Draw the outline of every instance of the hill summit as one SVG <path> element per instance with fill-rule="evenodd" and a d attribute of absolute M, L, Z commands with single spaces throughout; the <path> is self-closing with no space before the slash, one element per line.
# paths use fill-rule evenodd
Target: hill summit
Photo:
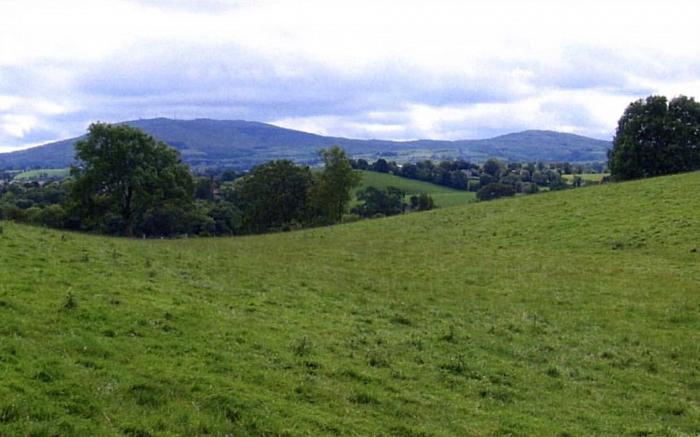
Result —
<path fill-rule="evenodd" d="M 276 159 L 291 159 L 298 162 L 317 162 L 319 149 L 335 145 L 343 147 L 351 156 L 374 160 L 380 157 L 400 161 L 424 159 L 450 159 L 459 158 L 479 162 L 495 157 L 510 161 L 559 161 L 580 162 L 605 160 L 607 151 L 611 146 L 610 142 L 560 132 L 532 130 L 504 135 L 489 139 L 448 141 L 442 140 L 418 140 L 410 141 L 364 140 L 318 135 L 263 123 L 239 120 L 215 120 L 209 119 L 179 120 L 158 118 L 127 121 L 123 123 L 141 129 L 179 150 L 187 164 L 208 166 L 221 165 L 243 168 L 248 168 L 258 163 Z M 0 168 L 56 168 L 70 166 L 74 155 L 73 147 L 78 137 L 15 152 L 0 154 Z"/>

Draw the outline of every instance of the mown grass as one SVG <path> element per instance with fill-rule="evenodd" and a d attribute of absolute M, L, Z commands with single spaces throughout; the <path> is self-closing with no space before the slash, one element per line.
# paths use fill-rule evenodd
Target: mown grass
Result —
<path fill-rule="evenodd" d="M 147 241 L 103 238 L 2 223 L 0 242 L 0 435 L 406 435 L 697 435 L 700 431 L 700 234 L 700 173 L 685 175 L 514 198 L 298 232 L 238 238 Z"/>
<path fill-rule="evenodd" d="M 362 175 L 362 179 L 358 190 L 371 186 L 378 188 L 383 189 L 389 186 L 394 186 L 404 191 L 409 195 L 426 193 L 431 196 L 438 207 L 445 207 L 452 206 L 463 205 L 476 201 L 475 193 L 461 190 L 458 190 L 422 181 L 414 180 L 389 174 L 370 171 L 359 171 Z"/>

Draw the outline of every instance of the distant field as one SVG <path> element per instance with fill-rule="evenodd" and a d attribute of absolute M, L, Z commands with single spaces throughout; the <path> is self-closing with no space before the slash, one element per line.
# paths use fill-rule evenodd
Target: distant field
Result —
<path fill-rule="evenodd" d="M 591 183 L 600 183 L 604 177 L 609 176 L 609 173 L 584 173 L 576 175 L 572 174 L 566 174 L 561 176 L 568 182 L 572 182 L 575 176 L 579 176 L 584 182 Z"/>
<path fill-rule="evenodd" d="M 700 436 L 700 207 L 700 173 L 512 198 L 302 231 L 248 237 L 144 241 L 97 237 L 0 222 L 0 435 L 101 435 L 370 436 Z"/>
<path fill-rule="evenodd" d="M 383 158 L 389 161 L 394 161 L 401 164 L 408 162 L 417 162 L 425 160 L 441 161 L 442 160 L 454 160 L 460 158 L 460 152 L 459 148 L 452 148 L 450 149 L 438 150 L 424 149 L 399 150 L 390 156 L 382 155 L 378 153 L 353 153 L 353 157 L 357 159 L 362 158 L 372 162 L 379 158 Z M 471 160 L 484 161 L 489 158 L 488 154 L 475 152 L 469 156 Z"/>
<path fill-rule="evenodd" d="M 468 204 L 476 200 L 475 193 L 458 190 L 426 182 L 409 179 L 389 174 L 369 171 L 361 171 L 362 179 L 359 189 L 365 188 L 369 186 L 373 186 L 379 188 L 385 188 L 389 186 L 393 186 L 404 190 L 408 195 L 425 193 L 430 194 L 438 207 L 445 207 Z"/>
<path fill-rule="evenodd" d="M 70 169 L 66 168 L 62 168 L 60 169 L 42 169 L 32 170 L 21 172 L 15 175 L 14 179 L 19 180 L 35 179 L 51 177 L 67 177 L 70 173 Z"/>

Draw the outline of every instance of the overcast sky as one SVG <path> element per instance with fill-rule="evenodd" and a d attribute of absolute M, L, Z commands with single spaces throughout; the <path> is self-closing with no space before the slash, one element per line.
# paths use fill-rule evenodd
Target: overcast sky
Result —
<path fill-rule="evenodd" d="M 454 1 L 193 1 L 62 1 L 0 0 L 0 152 L 80 135 L 91 121 L 118 121 L 155 117 L 237 119 L 261 121 L 317 133 L 360 138 L 407 139 L 477 139 L 527 129 L 552 129 L 610 140 L 619 116 L 630 101 L 655 93 L 700 97 L 700 1 L 526 1 L 522 0 Z"/>

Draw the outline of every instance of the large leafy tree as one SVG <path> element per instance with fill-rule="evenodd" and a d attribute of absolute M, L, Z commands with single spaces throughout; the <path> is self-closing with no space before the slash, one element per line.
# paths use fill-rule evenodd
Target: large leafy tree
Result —
<path fill-rule="evenodd" d="M 113 231 L 120 230 L 124 235 L 132 236 L 142 223 L 145 217 L 160 209 L 181 208 L 191 203 L 193 198 L 194 182 L 188 167 L 182 163 L 178 152 L 140 130 L 126 125 L 114 125 L 103 123 L 93 123 L 86 138 L 76 143 L 76 157 L 78 164 L 70 170 L 75 180 L 71 190 L 85 228 L 109 228 Z"/>
<path fill-rule="evenodd" d="M 321 221 L 327 223 L 336 223 L 341 219 L 351 199 L 353 189 L 359 185 L 361 178 L 361 174 L 354 171 L 348 158 L 342 148 L 334 146 L 328 149 L 321 150 L 321 156 L 324 162 L 324 169 L 318 176 L 317 183 L 313 190 L 312 199 L 317 214 Z"/>
<path fill-rule="evenodd" d="M 610 171 L 615 179 L 622 180 L 656 176 L 700 169 L 700 105 L 691 98 L 680 96 L 669 101 L 663 96 L 650 96 L 645 99 L 632 102 L 626 109 L 619 121 L 612 148 L 608 154 Z"/>
<path fill-rule="evenodd" d="M 235 190 L 231 199 L 240 206 L 243 212 L 243 225 L 247 231 L 256 233 L 274 229 L 279 229 L 302 224 L 306 217 L 308 196 L 313 182 L 313 177 L 308 167 L 301 167 L 288 160 L 277 160 L 256 166 L 244 177 L 237 179 Z"/>

